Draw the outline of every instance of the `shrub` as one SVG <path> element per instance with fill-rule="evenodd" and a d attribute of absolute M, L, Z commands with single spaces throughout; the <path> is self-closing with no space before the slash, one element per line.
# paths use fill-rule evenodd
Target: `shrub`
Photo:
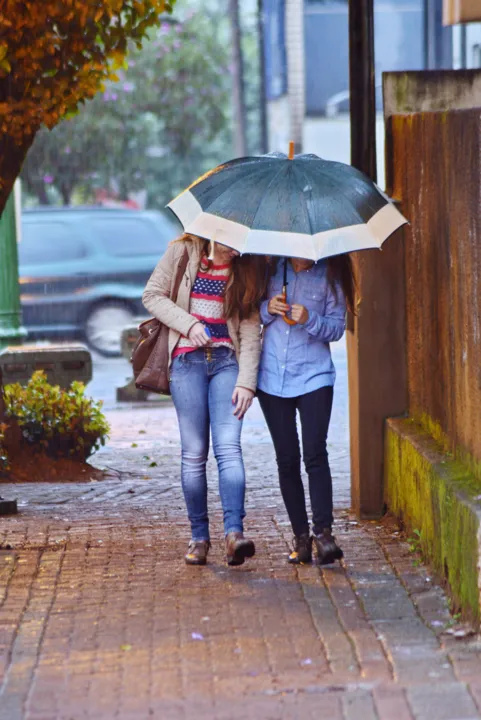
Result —
<path fill-rule="evenodd" d="M 5 433 L 7 429 L 7 425 L 1 422 L 0 427 L 0 471 L 9 469 L 9 465 L 8 456 L 5 446 Z"/>
<path fill-rule="evenodd" d="M 22 442 L 35 449 L 55 458 L 66 457 L 84 461 L 104 444 L 109 432 L 109 426 L 101 410 L 102 404 L 85 396 L 85 386 L 78 382 L 73 382 L 67 391 L 49 384 L 43 371 L 34 372 L 27 386 L 23 387 L 19 384 L 6 385 L 4 389 L 5 411 L 8 426 L 0 428 L 0 467 L 8 467 L 8 458 L 5 449 L 5 436 L 8 436 L 9 420 L 20 429 Z"/>

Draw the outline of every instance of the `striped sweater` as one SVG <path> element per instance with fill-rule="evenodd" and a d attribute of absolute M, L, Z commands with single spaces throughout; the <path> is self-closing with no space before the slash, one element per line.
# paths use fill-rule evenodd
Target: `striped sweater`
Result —
<path fill-rule="evenodd" d="M 190 314 L 201 322 L 211 333 L 211 347 L 227 347 L 234 350 L 234 346 L 230 337 L 224 312 L 224 298 L 227 284 L 230 274 L 230 264 L 222 265 L 215 265 L 209 262 L 207 258 L 203 257 L 192 289 L 190 301 Z M 188 339 L 182 335 L 172 356 L 175 357 L 180 354 L 199 349 L 193 346 Z"/>

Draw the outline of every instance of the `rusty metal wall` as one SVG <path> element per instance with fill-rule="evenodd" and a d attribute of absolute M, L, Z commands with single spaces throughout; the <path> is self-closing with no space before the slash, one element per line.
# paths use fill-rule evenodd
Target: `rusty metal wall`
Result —
<path fill-rule="evenodd" d="M 419 420 L 432 432 L 444 440 L 452 451 L 464 453 L 481 467 L 481 144 L 481 109 L 393 115 L 390 129 L 393 166 L 393 195 L 401 200 L 402 210 L 411 223 L 404 231 L 405 241 L 406 310 L 407 324 L 406 334 L 409 414 Z"/>

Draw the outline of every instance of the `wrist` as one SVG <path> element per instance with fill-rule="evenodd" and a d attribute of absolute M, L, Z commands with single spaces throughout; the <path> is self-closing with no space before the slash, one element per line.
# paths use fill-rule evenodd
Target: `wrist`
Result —
<path fill-rule="evenodd" d="M 255 392 L 250 388 L 240 385 L 236 385 L 237 390 L 238 389 L 242 389 L 245 390 L 251 394 L 253 397 L 255 394 Z"/>
<path fill-rule="evenodd" d="M 301 326 L 305 326 L 308 322 L 310 318 L 310 314 L 309 310 L 306 309 L 305 311 L 304 318 L 300 323 Z"/>

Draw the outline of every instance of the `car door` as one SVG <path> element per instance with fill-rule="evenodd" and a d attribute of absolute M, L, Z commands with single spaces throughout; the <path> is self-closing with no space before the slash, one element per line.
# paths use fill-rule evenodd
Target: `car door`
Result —
<path fill-rule="evenodd" d="M 115 215 L 100 213 L 89 218 L 92 240 L 100 248 L 106 260 L 105 265 L 108 271 L 96 278 L 96 290 L 99 295 L 103 292 L 107 296 L 130 301 L 137 310 L 141 310 L 140 299 L 146 283 L 156 264 L 165 251 L 168 243 L 175 235 L 174 225 L 156 223 L 154 215 L 132 212 Z"/>
<path fill-rule="evenodd" d="M 24 324 L 33 334 L 50 335 L 70 335 L 78 330 L 83 296 L 91 281 L 92 265 L 88 246 L 73 222 L 64 217 L 46 217 L 37 212 L 23 218 L 21 240 L 18 247 L 19 257 L 21 300 Z"/>

